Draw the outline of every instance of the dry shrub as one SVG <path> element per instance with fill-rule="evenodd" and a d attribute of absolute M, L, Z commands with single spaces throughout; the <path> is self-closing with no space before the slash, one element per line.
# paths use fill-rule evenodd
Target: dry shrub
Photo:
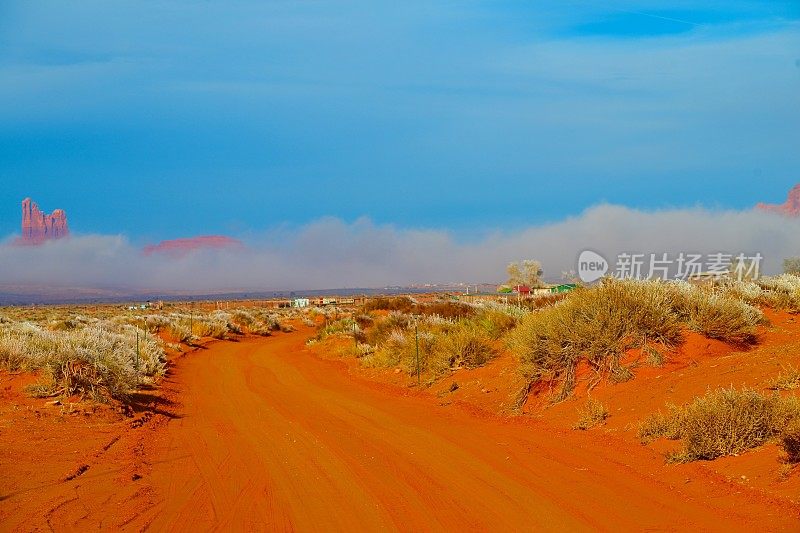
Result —
<path fill-rule="evenodd" d="M 579 419 L 573 427 L 576 430 L 587 430 L 599 424 L 607 419 L 610 415 L 604 405 L 599 401 L 595 399 L 589 398 L 582 407 L 578 408 Z"/>
<path fill-rule="evenodd" d="M 785 274 L 778 276 L 761 278 L 755 282 L 762 291 L 760 298 L 758 303 L 778 309 L 782 309 L 794 313 L 800 312 L 800 277 L 792 274 Z"/>
<path fill-rule="evenodd" d="M 795 464 L 800 463 L 800 420 L 793 420 L 782 433 L 780 439 L 780 444 L 784 451 L 785 455 L 784 460 L 788 463 Z"/>
<path fill-rule="evenodd" d="M 493 308 L 489 308 L 480 311 L 474 320 L 475 324 L 485 331 L 488 336 L 493 339 L 498 339 L 514 328 L 518 321 L 517 316 L 507 311 Z"/>
<path fill-rule="evenodd" d="M 405 330 L 413 326 L 413 318 L 407 314 L 396 312 L 390 312 L 388 316 L 375 320 L 371 327 L 366 332 L 366 342 L 372 345 L 377 346 L 382 344 L 388 339 L 390 334 L 395 330 Z"/>
<path fill-rule="evenodd" d="M 792 390 L 800 388 L 800 370 L 790 365 L 781 372 L 770 384 L 769 388 L 773 390 Z"/>
<path fill-rule="evenodd" d="M 686 283 L 668 283 L 656 281 L 620 280 L 606 279 L 598 286 L 574 290 L 561 302 L 529 314 L 508 337 L 508 344 L 520 361 L 523 372 L 529 379 L 561 382 L 562 386 L 556 400 L 564 399 L 572 392 L 576 365 L 584 358 L 599 375 L 607 375 L 612 381 L 624 381 L 633 377 L 631 370 L 620 365 L 620 358 L 630 349 L 644 347 L 653 364 L 661 364 L 663 360 L 655 346 L 672 347 L 681 342 L 681 328 L 686 325 L 708 336 L 739 345 L 755 342 L 757 327 L 763 320 L 763 314 L 757 309 L 743 302 L 720 295 L 713 295 Z"/>
<path fill-rule="evenodd" d="M 207 317 L 194 317 L 190 320 L 192 336 L 201 337 L 209 337 L 217 339 L 225 339 L 229 331 L 226 321 L 219 318 Z"/>
<path fill-rule="evenodd" d="M 463 367 L 471 368 L 483 365 L 495 355 L 489 335 L 471 320 L 464 320 L 453 322 L 438 318 L 430 317 L 419 319 L 415 326 L 413 320 L 403 314 L 377 321 L 367 333 L 367 339 L 380 339 L 373 352 L 364 357 L 363 361 L 367 366 L 390 367 L 399 367 L 410 373 L 416 372 L 418 363 L 421 372 L 430 372 L 436 377 L 449 370 Z M 373 331 L 383 322 L 390 325 L 391 329 L 386 326 L 380 327 L 380 334 Z"/>
<path fill-rule="evenodd" d="M 244 333 L 248 333 L 253 335 L 270 336 L 272 332 L 280 329 L 280 322 L 277 316 L 261 311 L 255 311 L 253 312 L 241 309 L 237 309 L 232 311 L 228 316 L 228 326 L 233 332 Z"/>
<path fill-rule="evenodd" d="M 436 302 L 421 304 L 416 304 L 411 310 L 412 314 L 432 316 L 438 316 L 447 319 L 457 319 L 470 317 L 476 314 L 476 309 L 474 306 L 460 302 L 452 301 L 438 301 Z"/>
<path fill-rule="evenodd" d="M 331 336 L 353 336 L 355 332 L 356 338 L 361 338 L 362 334 L 360 329 L 356 322 L 351 318 L 344 318 L 342 319 L 322 324 L 318 329 L 315 339 L 319 341 Z"/>
<path fill-rule="evenodd" d="M 371 299 L 366 302 L 363 307 L 364 312 L 380 310 L 399 312 L 404 314 L 417 315 L 437 315 L 444 318 L 454 319 L 468 317 L 475 314 L 475 308 L 471 305 L 455 301 L 448 301 L 442 300 L 429 303 L 418 303 L 410 297 L 404 296 L 396 297 L 384 297 Z"/>
<path fill-rule="evenodd" d="M 382 297 L 370 299 L 365 302 L 363 308 L 365 312 L 380 310 L 406 312 L 410 312 L 415 303 L 412 299 L 406 296 L 400 296 L 396 297 Z"/>
<path fill-rule="evenodd" d="M 748 304 L 769 307 L 794 313 L 800 312 L 800 276 L 784 274 L 773 277 L 763 277 L 754 281 L 742 281 L 733 279 L 721 280 L 714 289 L 717 293 L 728 297 L 740 300 Z"/>
<path fill-rule="evenodd" d="M 737 390 L 732 388 L 712 391 L 682 407 L 671 406 L 667 415 L 659 413 L 650 416 L 641 425 L 639 435 L 644 442 L 660 437 L 682 440 L 683 449 L 667 456 L 670 462 L 687 462 L 697 460 L 712 460 L 721 456 L 738 454 L 763 444 L 781 435 L 786 427 L 800 420 L 800 401 L 794 397 L 782 397 L 776 394 L 766 395 L 749 389 Z"/>
<path fill-rule="evenodd" d="M 532 297 L 519 300 L 520 306 L 528 310 L 538 310 L 552 305 L 566 299 L 569 295 L 569 293 L 566 292 L 562 293 L 554 293 L 542 295 L 536 295 Z"/>
<path fill-rule="evenodd" d="M 190 323 L 176 320 L 174 321 L 170 321 L 166 326 L 165 330 L 170 337 L 180 343 L 189 343 L 194 342 L 195 338 L 192 332 L 189 328 L 189 324 Z"/>
<path fill-rule="evenodd" d="M 484 365 L 494 354 L 488 335 L 470 322 L 460 322 L 447 330 L 438 340 L 432 353 L 430 366 L 435 370 L 453 369 L 463 367 L 472 368 Z"/>
<path fill-rule="evenodd" d="M 638 435 L 642 443 L 648 443 L 658 438 L 663 437 L 672 440 L 680 439 L 680 430 L 683 412 L 677 406 L 668 404 L 666 414 L 659 412 L 650 415 L 639 425 Z"/>
<path fill-rule="evenodd" d="M 12 370 L 42 370 L 42 380 L 30 390 L 38 396 L 87 394 L 97 399 L 110 397 L 123 398 L 140 383 L 163 373 L 165 368 L 165 355 L 160 342 L 151 336 L 139 331 L 130 326 L 125 326 L 115 331 L 97 327 L 93 327 L 64 331 L 50 331 L 29 323 L 22 323 L 0 329 L 0 362 Z"/>
<path fill-rule="evenodd" d="M 606 373 L 619 380 L 630 376 L 620 365 L 619 360 L 628 349 L 655 343 L 672 347 L 681 340 L 681 327 L 677 316 L 673 311 L 675 294 L 664 284 L 653 282 L 607 280 L 594 288 L 574 290 L 564 301 L 526 316 L 508 338 L 509 346 L 519 359 L 524 373 L 532 380 L 560 380 L 563 387 L 557 399 L 567 398 L 574 387 L 576 365 L 584 358 L 599 373 Z"/>
<path fill-rule="evenodd" d="M 763 313 L 756 308 L 741 301 L 716 295 L 707 295 L 699 293 L 687 300 L 684 307 L 689 318 L 689 327 L 709 338 L 717 339 L 737 345 L 742 346 L 755 344 L 757 340 L 757 328 L 764 320 Z"/>

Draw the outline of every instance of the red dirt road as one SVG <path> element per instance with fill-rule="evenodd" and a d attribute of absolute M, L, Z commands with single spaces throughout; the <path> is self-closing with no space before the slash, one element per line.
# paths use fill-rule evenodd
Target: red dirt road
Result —
<path fill-rule="evenodd" d="M 440 407 L 432 396 L 369 383 L 347 373 L 346 366 L 314 357 L 304 347 L 305 335 L 297 333 L 270 338 L 219 343 L 180 360 L 172 378 L 179 391 L 176 417 L 156 424 L 136 447 L 139 479 L 122 483 L 111 465 L 93 465 L 76 490 L 36 497 L 13 514 L 12 528 L 29 529 L 31 522 L 20 522 L 38 501 L 52 507 L 48 524 L 55 529 L 115 528 L 165 530 L 456 530 L 765 530 L 790 530 L 797 526 L 797 508 L 783 501 L 773 501 L 713 475 L 699 465 L 668 466 L 649 448 L 632 446 L 603 433 L 553 430 L 542 423 L 477 415 L 457 406 Z"/>

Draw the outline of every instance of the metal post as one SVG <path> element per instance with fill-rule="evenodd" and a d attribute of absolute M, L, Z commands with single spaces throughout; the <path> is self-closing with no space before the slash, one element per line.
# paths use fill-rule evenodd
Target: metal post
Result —
<path fill-rule="evenodd" d="M 140 328 L 136 327 L 136 368 L 138 372 L 140 366 L 139 364 L 140 356 L 139 335 L 139 329 Z"/>
<path fill-rule="evenodd" d="M 353 321 L 353 327 L 354 347 L 356 358 L 358 355 L 358 349 L 357 328 L 357 324 L 354 318 Z"/>
<path fill-rule="evenodd" d="M 419 322 L 415 321 L 415 333 L 416 355 L 416 369 L 418 381 L 418 388 L 420 384 L 420 371 L 419 348 L 418 324 Z"/>

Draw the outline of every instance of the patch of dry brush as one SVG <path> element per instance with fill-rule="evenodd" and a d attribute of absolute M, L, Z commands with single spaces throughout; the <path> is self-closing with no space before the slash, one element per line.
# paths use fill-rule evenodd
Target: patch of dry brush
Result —
<path fill-rule="evenodd" d="M 75 394 L 88 395 L 95 399 L 112 398 L 123 398 L 136 387 L 162 374 L 165 367 L 165 355 L 161 342 L 150 335 L 140 334 L 138 340 L 135 327 L 123 326 L 113 330 L 95 325 L 77 329 L 52 331 L 30 323 L 17 323 L 0 327 L 0 364 L 12 371 L 25 370 L 42 372 L 41 380 L 30 391 L 37 396 L 69 395 Z"/>
<path fill-rule="evenodd" d="M 678 451 L 667 455 L 669 462 L 688 462 L 698 460 L 712 460 L 722 456 L 739 454 L 749 449 L 760 446 L 771 440 L 778 439 L 786 451 L 788 459 L 797 461 L 800 441 L 800 400 L 794 396 L 784 397 L 777 394 L 765 395 L 750 389 L 738 390 L 731 388 L 712 391 L 688 404 L 681 407 L 669 406 L 666 414 L 656 413 L 647 418 L 640 426 L 639 435 L 644 443 L 660 437 L 682 441 L 682 448 Z"/>
<path fill-rule="evenodd" d="M 562 384 L 555 401 L 562 400 L 570 395 L 575 385 L 577 365 L 584 360 L 600 376 L 606 376 L 615 381 L 623 381 L 632 377 L 630 370 L 619 363 L 627 351 L 636 348 L 652 350 L 654 346 L 671 348 L 682 342 L 682 328 L 688 327 L 710 337 L 737 344 L 748 344 L 756 341 L 757 326 L 763 322 L 763 315 L 757 308 L 733 298 L 707 293 L 689 284 L 630 280 L 622 281 L 609 279 L 594 287 L 577 289 L 562 301 L 525 316 L 508 337 L 508 345 L 517 356 L 524 374 L 532 381 L 545 381 Z"/>
<path fill-rule="evenodd" d="M 107 306 L 95 311 L 95 316 L 87 316 L 69 308 L 11 309 L 13 318 L 0 319 L 0 365 L 11 371 L 36 371 L 42 373 L 39 382 L 29 389 L 37 396 L 81 395 L 100 400 L 109 398 L 124 399 L 140 385 L 152 382 L 165 372 L 165 347 L 180 347 L 164 343 L 159 334 L 179 343 L 192 344 L 202 337 L 225 338 L 232 334 L 249 333 L 268 336 L 272 331 L 288 329 L 277 314 L 265 309 L 257 309 L 188 313 L 179 309 L 168 313 L 135 314 L 123 309 Z"/>

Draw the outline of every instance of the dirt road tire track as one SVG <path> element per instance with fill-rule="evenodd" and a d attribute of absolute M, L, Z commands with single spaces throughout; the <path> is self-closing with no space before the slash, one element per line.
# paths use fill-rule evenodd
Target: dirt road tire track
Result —
<path fill-rule="evenodd" d="M 457 405 L 441 406 L 433 396 L 368 381 L 348 371 L 344 363 L 318 358 L 304 347 L 311 330 L 267 338 L 218 343 L 178 359 L 162 389 L 170 409 L 149 415 L 140 427 L 130 428 L 88 463 L 88 471 L 68 482 L 58 480 L 10 494 L 0 530 L 67 530 L 112 529 L 163 531 L 233 530 L 324 531 L 401 530 L 405 531 L 634 530 L 797 530 L 799 508 L 786 501 L 770 499 L 753 490 L 715 475 L 699 464 L 668 467 L 654 451 L 602 430 L 583 432 L 558 430 L 525 417 L 510 419 L 477 413 Z"/>
<path fill-rule="evenodd" d="M 305 351 L 302 334 L 218 345 L 187 360 L 179 378 L 185 383 L 183 417 L 168 422 L 162 445 L 153 452 L 166 459 L 153 469 L 151 482 L 156 494 L 165 495 L 153 509 L 154 529 L 187 529 L 194 526 L 234 529 L 261 527 L 280 530 L 437 530 L 604 529 L 681 528 L 724 529 L 749 523 L 763 525 L 764 506 L 770 507 L 776 530 L 794 524 L 796 510 L 740 493 L 732 486 L 698 467 L 689 469 L 695 484 L 686 484 L 684 471 L 659 464 L 646 449 L 618 452 L 600 436 L 560 435 L 538 424 L 477 417 L 457 408 L 436 406 L 429 398 L 404 396 L 387 388 L 364 386 L 332 362 L 318 359 Z"/>

